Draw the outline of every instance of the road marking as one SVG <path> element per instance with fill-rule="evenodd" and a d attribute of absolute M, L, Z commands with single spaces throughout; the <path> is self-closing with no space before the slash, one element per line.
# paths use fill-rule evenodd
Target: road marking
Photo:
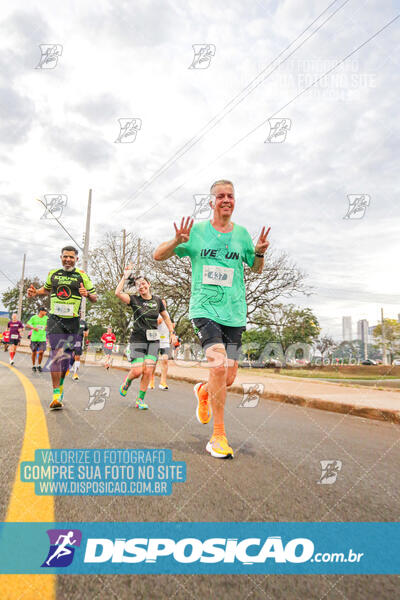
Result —
<path fill-rule="evenodd" d="M 20 482 L 20 466 L 22 461 L 34 461 L 34 453 L 37 448 L 49 449 L 50 445 L 46 420 L 37 391 L 28 378 L 15 368 L 0 361 L 0 365 L 6 366 L 18 377 L 25 391 L 26 403 L 26 419 L 24 437 L 5 522 L 55 522 L 54 496 L 41 496 L 35 495 L 34 484 Z M 56 593 L 56 576 L 52 574 L 44 575 L 2 575 L 0 579 L 0 595 L 2 600 L 54 600 Z"/>

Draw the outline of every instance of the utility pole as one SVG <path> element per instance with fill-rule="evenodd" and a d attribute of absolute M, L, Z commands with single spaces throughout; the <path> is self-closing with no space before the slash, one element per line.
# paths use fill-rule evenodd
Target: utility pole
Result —
<path fill-rule="evenodd" d="M 123 229 L 122 232 L 123 237 L 122 240 L 122 275 L 124 272 L 124 270 L 126 266 L 126 229 Z"/>
<path fill-rule="evenodd" d="M 137 259 L 136 272 L 138 276 L 140 273 L 140 262 L 141 244 L 141 238 L 138 238 L 138 244 L 137 255 Z"/>
<path fill-rule="evenodd" d="M 87 272 L 89 252 L 90 227 L 91 211 L 92 189 L 90 189 L 89 192 L 86 221 L 86 227 L 85 232 L 83 253 L 82 260 L 82 265 L 83 271 Z M 86 314 L 86 298 L 83 296 L 81 306 L 81 318 L 84 319 Z"/>
<path fill-rule="evenodd" d="M 381 308 L 381 318 L 382 338 L 382 348 L 383 360 L 383 364 L 386 365 L 387 363 L 386 347 L 385 330 L 383 308 Z"/>
<path fill-rule="evenodd" d="M 23 255 L 23 260 L 22 271 L 21 280 L 19 286 L 19 293 L 18 308 L 17 312 L 18 316 L 18 320 L 20 320 L 21 322 L 22 312 L 23 288 L 24 284 L 25 265 L 26 259 L 26 254 Z"/>

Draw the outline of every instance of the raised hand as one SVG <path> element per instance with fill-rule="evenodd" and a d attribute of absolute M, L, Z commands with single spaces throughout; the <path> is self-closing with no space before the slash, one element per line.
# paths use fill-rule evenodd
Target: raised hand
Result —
<path fill-rule="evenodd" d="M 124 268 L 124 279 L 127 279 L 133 269 L 133 265 L 134 264 L 130 263 Z"/>
<path fill-rule="evenodd" d="M 84 286 L 82 282 L 80 284 L 79 290 L 79 294 L 83 297 L 88 297 L 88 292 Z"/>
<path fill-rule="evenodd" d="M 265 231 L 265 227 L 263 227 L 256 245 L 255 248 L 255 252 L 260 254 L 264 254 L 268 248 L 270 244 L 270 243 L 267 238 L 268 235 L 270 231 L 271 227 L 268 227 L 267 231 Z"/>
<path fill-rule="evenodd" d="M 188 241 L 190 236 L 190 232 L 193 225 L 194 221 L 191 217 L 187 217 L 186 219 L 183 217 L 180 224 L 179 229 L 174 222 L 175 234 L 175 239 L 178 244 L 184 243 Z"/>
<path fill-rule="evenodd" d="M 27 296 L 31 298 L 31 297 L 35 297 L 37 295 L 37 291 L 35 287 L 31 284 L 27 291 Z"/>

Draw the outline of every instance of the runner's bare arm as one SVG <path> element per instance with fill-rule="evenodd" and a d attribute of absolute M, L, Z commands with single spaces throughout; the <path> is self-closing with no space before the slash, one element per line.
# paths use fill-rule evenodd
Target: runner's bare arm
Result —
<path fill-rule="evenodd" d="M 43 285 L 41 288 L 37 289 L 31 284 L 27 291 L 27 296 L 30 297 L 34 297 L 44 295 L 48 295 L 50 294 L 50 290 L 46 290 Z"/>
<path fill-rule="evenodd" d="M 255 252 L 256 254 L 253 265 L 251 268 L 251 270 L 257 273 L 261 273 L 263 269 L 264 263 L 264 255 L 268 248 L 270 244 L 267 237 L 271 228 L 269 227 L 266 232 L 264 227 L 263 227 L 256 245 L 255 248 Z"/>
<path fill-rule="evenodd" d="M 89 293 L 84 286 L 82 282 L 81 282 L 79 290 L 80 295 L 83 297 L 89 298 L 88 299 L 89 301 L 93 303 L 97 302 L 97 295 L 92 293 Z"/>
<path fill-rule="evenodd" d="M 166 260 L 174 255 L 174 251 L 177 246 L 183 243 L 188 241 L 190 236 L 190 232 L 194 222 L 191 217 L 184 218 L 183 216 L 179 227 L 174 223 L 175 232 L 175 236 L 173 240 L 167 241 L 160 244 L 156 249 L 153 254 L 153 258 L 158 261 Z"/>
<path fill-rule="evenodd" d="M 171 341 L 172 345 L 176 343 L 176 336 L 174 332 L 174 327 L 169 315 L 167 311 L 162 311 L 160 314 L 162 318 L 167 326 L 170 333 Z"/>
<path fill-rule="evenodd" d="M 120 281 L 117 286 L 116 291 L 115 289 L 115 294 L 122 302 L 126 304 L 130 304 L 130 295 L 124 292 L 123 293 L 123 289 L 124 283 L 133 267 L 131 263 L 124 269 L 124 273 Z"/>

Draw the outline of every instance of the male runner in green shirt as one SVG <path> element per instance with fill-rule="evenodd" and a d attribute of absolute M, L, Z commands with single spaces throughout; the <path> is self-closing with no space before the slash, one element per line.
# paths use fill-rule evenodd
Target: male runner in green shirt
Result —
<path fill-rule="evenodd" d="M 269 245 L 267 238 L 269 231 L 263 227 L 255 248 L 249 234 L 245 228 L 230 221 L 235 205 L 234 188 L 232 182 L 225 180 L 219 180 L 212 185 L 210 191 L 213 198 L 210 202 L 213 212 L 212 221 L 193 224 L 193 220 L 189 218 L 182 220 L 179 228 L 174 222 L 175 238 L 158 246 L 154 253 L 155 260 L 165 260 L 175 255 L 180 257 L 189 256 L 192 264 L 192 278 L 189 317 L 205 351 L 210 369 L 208 383 L 197 383 L 194 390 L 197 401 L 196 416 L 200 423 L 207 424 L 214 415 L 214 428 L 213 435 L 205 448 L 214 458 L 233 458 L 233 449 L 228 445 L 224 425 L 224 410 L 227 388 L 233 384 L 237 373 L 239 348 L 241 344 L 241 337 L 246 327 L 247 308 L 243 275 L 243 261 L 254 271 L 261 273 L 264 262 L 264 255 Z"/>
<path fill-rule="evenodd" d="M 82 297 L 86 297 L 91 302 L 97 302 L 97 297 L 92 282 L 85 272 L 75 267 L 78 257 L 78 250 L 72 246 L 65 246 L 61 251 L 61 257 L 62 267 L 50 271 L 43 287 L 36 290 L 32 284 L 27 292 L 29 298 L 39 295 L 50 295 L 50 312 L 47 327 L 47 332 L 51 350 L 50 359 L 50 366 L 53 388 L 53 399 L 50 405 L 51 409 L 63 408 L 63 385 L 66 373 L 69 367 L 71 357 L 79 331 L 80 309 Z"/>
<path fill-rule="evenodd" d="M 26 328 L 32 329 L 31 339 L 31 343 L 30 345 L 32 353 L 32 372 L 40 371 L 41 373 L 42 369 L 41 364 L 44 352 L 46 349 L 46 330 L 48 317 L 46 307 L 40 307 L 37 315 L 32 316 L 26 324 Z M 36 356 L 38 359 L 38 367 L 36 367 Z"/>

